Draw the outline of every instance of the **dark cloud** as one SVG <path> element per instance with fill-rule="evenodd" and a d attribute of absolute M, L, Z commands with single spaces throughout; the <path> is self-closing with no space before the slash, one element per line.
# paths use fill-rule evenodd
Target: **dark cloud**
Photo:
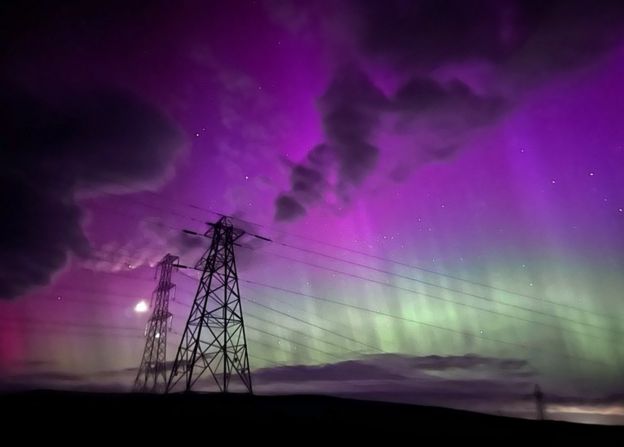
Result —
<path fill-rule="evenodd" d="M 502 359 L 471 354 L 450 356 L 412 356 L 401 354 L 367 355 L 358 359 L 318 366 L 306 365 L 284 366 L 254 371 L 255 388 L 262 392 L 280 393 L 287 389 L 291 392 L 331 394 L 347 397 L 464 408 L 480 411 L 493 411 L 501 406 L 509 407 L 515 404 L 528 402 L 532 406 L 531 395 L 536 373 L 526 361 L 519 359 Z"/>
<path fill-rule="evenodd" d="M 507 106 L 505 100 L 498 96 L 484 96 L 476 94 L 469 86 L 459 81 L 443 83 L 428 78 L 414 77 L 405 82 L 390 99 L 377 87 L 365 73 L 353 66 L 349 66 L 338 73 L 324 95 L 319 100 L 326 141 L 314 147 L 303 162 L 291 166 L 289 201 L 285 202 L 282 195 L 276 200 L 277 220 L 290 220 L 303 216 L 306 207 L 321 201 L 328 191 L 334 191 L 341 203 L 347 203 L 354 192 L 374 170 L 378 161 L 380 150 L 372 143 L 382 117 L 390 116 L 396 120 L 395 133 L 411 132 L 417 125 L 440 129 L 441 134 L 447 133 L 452 136 L 428 145 L 414 145 L 414 152 L 418 151 L 429 160 L 438 160 L 450 157 L 461 147 L 457 140 L 465 138 L 464 133 L 489 124 L 499 117 Z M 398 179 L 407 176 L 410 166 L 402 165 L 392 174 Z M 296 202 L 296 212 L 286 212 L 292 208 L 292 201 Z M 332 185 L 331 178 L 336 179 Z"/>
<path fill-rule="evenodd" d="M 510 19 L 508 10 L 511 2 L 492 0 L 476 1 L 454 0 L 417 0 L 413 1 L 393 0 L 382 2 L 371 0 L 352 1 L 351 15 L 355 34 L 363 50 L 367 53 L 382 58 L 402 67 L 415 67 L 420 70 L 434 68 L 450 61 L 460 61 L 471 58 L 500 59 L 513 43 L 501 38 L 504 21 Z"/>
<path fill-rule="evenodd" d="M 390 372 L 382 367 L 372 364 L 365 364 L 359 361 L 346 361 L 340 363 L 315 366 L 296 365 L 270 369 L 265 369 L 257 371 L 254 375 L 254 380 L 258 383 L 278 381 L 296 382 L 301 383 L 311 381 L 332 381 L 355 380 L 401 380 L 406 378 L 399 374 Z"/>
<path fill-rule="evenodd" d="M 347 66 L 339 70 L 323 96 L 319 99 L 319 106 L 326 138 L 326 147 L 330 149 L 337 167 L 337 174 L 336 187 L 339 193 L 345 195 L 351 187 L 360 185 L 368 174 L 376 165 L 379 150 L 370 141 L 379 123 L 380 112 L 387 104 L 387 100 L 381 90 L 377 88 L 366 74 L 356 66 Z"/>
<path fill-rule="evenodd" d="M 530 369 L 530 366 L 526 360 L 518 359 L 502 359 L 482 356 L 474 354 L 467 354 L 459 356 L 442 356 L 434 355 L 418 357 L 407 357 L 409 366 L 421 370 L 427 370 L 442 371 L 452 369 L 463 369 L 486 368 L 491 371 L 498 371 L 521 370 Z"/>
<path fill-rule="evenodd" d="M 555 0 L 546 2 L 538 0 L 420 0 L 413 1 L 393 0 L 381 3 L 371 0 L 351 2 L 350 14 L 356 39 L 364 53 L 389 62 L 401 70 L 429 71 L 448 64 L 478 61 L 487 61 L 517 75 L 538 77 L 551 72 L 569 69 L 587 62 L 617 43 L 621 37 L 621 26 L 624 20 L 624 5 L 620 1 L 608 0 L 598 2 L 587 0 Z"/>
<path fill-rule="evenodd" d="M 144 252 L 150 248 L 153 252 L 152 256 L 152 260 L 161 259 L 167 253 L 171 253 L 180 258 L 183 262 L 200 257 L 210 244 L 210 239 L 200 235 L 190 234 L 168 225 L 159 218 L 151 218 L 143 223 L 143 233 L 151 235 L 150 240 L 146 241 L 142 246 L 131 247 L 125 250 L 127 252 Z"/>
<path fill-rule="evenodd" d="M 325 180 L 323 175 L 320 171 L 302 164 L 299 164 L 292 169 L 291 174 L 292 191 L 297 195 L 306 199 L 306 201 L 312 201 L 320 199 L 325 184 Z"/>
<path fill-rule="evenodd" d="M 615 393 L 604 396 L 592 397 L 581 397 L 565 395 L 560 395 L 556 393 L 544 393 L 549 403 L 566 404 L 572 404 L 570 405 L 579 404 L 595 405 L 606 404 L 615 404 L 624 405 L 624 391 L 619 393 Z"/>
<path fill-rule="evenodd" d="M 287 0 L 269 0 L 262 3 L 270 19 L 276 23 L 284 27 L 294 34 L 301 34 L 305 27 L 309 26 L 312 20 L 311 13 L 313 11 L 302 6 L 301 2 L 294 2 Z"/>
<path fill-rule="evenodd" d="M 72 389 L 84 383 L 85 377 L 75 374 L 67 373 L 59 371 L 42 371 L 38 372 L 26 372 L 15 374 L 6 375 L 0 379 L 0 392 L 11 391 L 11 392 L 23 390 L 28 390 L 40 388 L 59 388 Z"/>
<path fill-rule="evenodd" d="M 517 80 L 533 82 L 544 80 L 556 74 L 572 70 L 593 62 L 622 41 L 624 20 L 624 3 L 616 0 L 606 0 L 599 2 L 588 0 L 559 0 L 544 2 L 537 0 L 525 1 L 515 0 L 514 5 L 520 22 L 513 31 L 518 37 L 516 45 L 500 66 L 505 75 Z"/>
<path fill-rule="evenodd" d="M 478 95 L 466 84 L 458 80 L 444 84 L 428 78 L 415 77 L 406 82 L 395 94 L 393 106 L 398 110 L 412 116 L 423 114 L 445 113 L 458 117 L 463 127 L 472 128 L 486 125 L 498 118 L 504 110 L 506 105 L 505 99 L 499 96 L 492 96 Z"/>
<path fill-rule="evenodd" d="M 436 373 L 445 372 L 454 373 L 461 377 L 467 373 L 476 372 L 495 377 L 514 380 L 536 374 L 526 360 L 518 359 L 503 359 L 470 354 L 450 356 L 413 356 L 401 354 L 376 354 L 364 356 L 358 359 L 317 366 L 303 365 L 286 366 L 262 370 L 256 373 L 255 377 L 262 381 L 270 381 L 274 380 L 294 382 L 309 381 L 391 380 L 420 380 L 424 378 L 438 379 L 438 376 L 430 376 L 430 373 Z M 518 371 L 524 374 L 517 375 Z"/>
<path fill-rule="evenodd" d="M 275 219 L 279 221 L 287 220 L 291 220 L 302 216 L 306 214 L 305 208 L 295 199 L 287 195 L 280 195 L 276 200 L 276 212 Z"/>
<path fill-rule="evenodd" d="M 89 244 L 81 228 L 82 212 L 76 201 L 77 196 L 88 193 L 95 194 L 102 189 L 119 189 L 119 183 L 127 191 L 161 179 L 171 168 L 176 153 L 182 145 L 183 138 L 177 127 L 158 109 L 129 93 L 107 89 L 49 95 L 35 95 L 11 86 L 0 86 L 0 101 L 3 105 L 0 115 L 0 197 L 5 214 L 0 229 L 4 256 L 0 264 L 0 298 L 15 298 L 33 287 L 47 284 L 54 273 L 64 266 L 71 254 L 87 255 Z"/>
<path fill-rule="evenodd" d="M 26 373 L 20 374 L 13 377 L 18 379 L 23 382 L 32 383 L 38 383 L 61 382 L 79 382 L 85 379 L 84 377 L 79 375 L 61 372 L 49 371 L 45 372 Z M 8 377 L 11 379 L 11 376 Z"/>
<path fill-rule="evenodd" d="M 16 366 L 24 368 L 38 368 L 46 366 L 49 366 L 53 364 L 53 362 L 37 360 L 24 360 L 26 361 L 19 362 Z"/>
<path fill-rule="evenodd" d="M 624 3 L 619 1 L 559 0 L 545 2 L 538 0 L 392 0 L 381 2 L 373 0 L 354 0 L 339 8 L 335 21 L 328 20 L 326 28 L 343 28 L 354 38 L 356 59 L 363 66 L 383 66 L 392 73 L 399 83 L 392 94 L 385 95 L 366 72 L 355 65 L 337 69 L 318 105 L 325 135 L 324 148 L 331 165 L 320 171 L 326 181 L 291 181 L 290 194 L 303 209 L 322 201 L 327 193 L 334 193 L 343 204 L 347 203 L 379 164 L 383 152 L 374 139 L 380 131 L 399 136 L 400 154 L 389 174 L 392 179 L 402 182 L 419 166 L 430 161 L 449 159 L 465 146 L 479 129 L 493 124 L 521 100 L 528 87 L 593 62 L 622 40 L 624 25 Z M 478 87 L 461 81 L 462 68 L 483 65 L 488 76 Z M 310 168 L 315 147 L 307 158 L 292 169 Z M 298 213 L 280 213 L 280 220 L 289 220 L 305 215 L 300 208 Z M 389 128 L 383 123 L 389 119 L 394 124 Z"/>
<path fill-rule="evenodd" d="M 281 194 L 276 200 L 275 204 L 276 208 L 275 219 L 279 221 L 288 221 L 305 215 L 306 211 L 305 207 L 322 200 L 325 192 L 331 188 L 328 178 L 331 169 L 335 162 L 335 157 L 332 148 L 326 144 L 319 144 L 310 150 L 305 160 L 297 165 L 285 159 L 285 164 L 290 168 L 290 191 L 286 194 Z"/>
<path fill-rule="evenodd" d="M 361 184 L 376 165 L 379 151 L 370 141 L 378 125 L 381 111 L 388 106 L 386 97 L 357 66 L 349 65 L 340 69 L 324 94 L 319 100 L 319 109 L 321 114 L 326 140 L 311 150 L 306 161 L 293 167 L 291 173 L 291 186 L 290 197 L 282 195 L 276 200 L 276 220 L 291 220 L 305 214 L 304 204 L 310 205 L 321 200 L 326 187 L 330 185 L 329 176 L 335 172 L 336 181 L 333 186 L 341 199 L 348 199 L 350 191 Z M 297 212 L 283 212 L 284 205 Z M 284 197 L 289 199 L 284 204 Z"/>
<path fill-rule="evenodd" d="M 375 400 L 466 409 L 481 412 L 496 413 L 504 410 L 506 415 L 532 418 L 536 414 L 533 391 L 538 375 L 528 362 L 522 359 L 504 359 L 473 354 L 445 356 L 412 356 L 400 354 L 367 355 L 359 359 L 318 366 L 300 365 L 269 368 L 254 371 L 255 389 L 261 393 L 303 393 L 326 394 L 359 399 Z M 582 409 L 599 414 L 606 408 L 624 404 L 623 394 L 616 394 L 589 396 L 565 395 L 553 390 L 544 390 L 547 413 L 557 417 L 566 418 L 567 413 L 557 413 L 557 406 Z"/>
<path fill-rule="evenodd" d="M 478 94 L 464 82 L 455 79 L 445 83 L 429 78 L 417 76 L 411 78 L 400 87 L 393 96 L 392 107 L 397 117 L 394 132 L 399 135 L 414 135 L 405 141 L 406 147 L 403 151 L 406 159 L 398 161 L 397 166 L 389 175 L 395 180 L 405 180 L 414 168 L 412 160 L 419 164 L 450 159 L 461 149 L 475 131 L 492 124 L 504 114 L 510 105 L 508 100 L 497 94 Z"/>

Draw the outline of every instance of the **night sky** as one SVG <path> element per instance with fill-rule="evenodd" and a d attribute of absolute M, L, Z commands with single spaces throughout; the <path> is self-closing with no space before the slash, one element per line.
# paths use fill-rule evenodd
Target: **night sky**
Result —
<path fill-rule="evenodd" d="M 43 387 L 100 390 L 130 390 L 142 352 L 147 314 L 134 311 L 136 303 L 149 298 L 155 286 L 154 265 L 169 251 L 188 264 L 196 262 L 209 241 L 185 235 L 180 230 L 205 231 L 206 223 L 228 213 L 239 227 L 273 240 L 244 239 L 236 254 L 256 393 L 322 393 L 447 406 L 529 417 L 535 415 L 531 394 L 536 383 L 543 389 L 552 417 L 603 423 L 624 422 L 624 133 L 624 4 L 614 1 L 385 0 L 381 1 L 73 2 L 44 6 L 35 1 L 3 2 L 0 8 L 0 248 L 0 389 Z M 181 270 L 173 275 L 176 288 L 168 357 L 173 358 L 197 284 L 197 274 Z"/>

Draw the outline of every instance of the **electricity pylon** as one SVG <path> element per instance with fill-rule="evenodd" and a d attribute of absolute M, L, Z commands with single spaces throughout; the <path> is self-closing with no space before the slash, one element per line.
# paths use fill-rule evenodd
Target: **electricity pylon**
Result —
<path fill-rule="evenodd" d="M 157 268 L 158 284 L 152 296 L 151 305 L 153 310 L 146 327 L 146 341 L 140 367 L 134 383 L 134 392 L 165 392 L 167 381 L 166 349 L 169 320 L 172 315 L 168 309 L 170 292 L 174 286 L 171 282 L 172 271 L 179 258 L 168 253 L 159 263 Z"/>
<path fill-rule="evenodd" d="M 207 370 L 220 392 L 228 392 L 232 376 L 238 378 L 248 393 L 253 393 L 246 339 L 235 258 L 234 245 L 246 232 L 233 226 L 227 217 L 223 216 L 217 222 L 210 225 L 204 236 L 211 239 L 211 245 L 194 268 L 203 272 L 199 284 L 168 381 L 167 392 L 173 391 L 178 383 L 183 382 L 185 391 L 189 392 L 197 381 Z M 251 236 L 266 240 L 268 239 L 252 234 Z M 196 232 L 186 231 L 188 233 L 202 236 Z"/>
<path fill-rule="evenodd" d="M 536 415 L 538 420 L 544 420 L 545 418 L 544 403 L 544 395 L 540 387 L 536 383 L 534 391 L 534 396 L 536 404 Z"/>

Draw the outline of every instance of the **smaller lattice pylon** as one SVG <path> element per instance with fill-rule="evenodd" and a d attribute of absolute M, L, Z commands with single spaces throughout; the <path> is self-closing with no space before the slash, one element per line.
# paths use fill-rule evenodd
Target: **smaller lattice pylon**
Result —
<path fill-rule="evenodd" d="M 134 387 L 134 392 L 146 392 L 159 393 L 165 390 L 167 382 L 167 372 L 166 353 L 167 335 L 172 314 L 169 311 L 169 298 L 174 285 L 171 281 L 172 271 L 179 258 L 168 253 L 159 263 L 157 268 L 158 284 L 152 295 L 151 304 L 152 313 L 147 323 L 145 346 L 140 366 L 135 380 Z"/>
<path fill-rule="evenodd" d="M 533 396 L 534 395 L 536 406 L 536 416 L 538 420 L 545 420 L 544 399 L 544 395 L 540 387 L 536 383 Z"/>

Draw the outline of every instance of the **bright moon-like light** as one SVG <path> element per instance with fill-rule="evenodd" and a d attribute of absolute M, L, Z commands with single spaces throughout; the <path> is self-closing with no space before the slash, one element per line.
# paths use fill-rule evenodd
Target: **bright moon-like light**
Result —
<path fill-rule="evenodd" d="M 136 304 L 134 308 L 135 312 L 142 313 L 146 312 L 147 311 L 149 306 L 145 300 L 141 300 Z"/>
<path fill-rule="evenodd" d="M 155 338 L 160 338 L 160 333 L 156 333 L 155 336 Z"/>

